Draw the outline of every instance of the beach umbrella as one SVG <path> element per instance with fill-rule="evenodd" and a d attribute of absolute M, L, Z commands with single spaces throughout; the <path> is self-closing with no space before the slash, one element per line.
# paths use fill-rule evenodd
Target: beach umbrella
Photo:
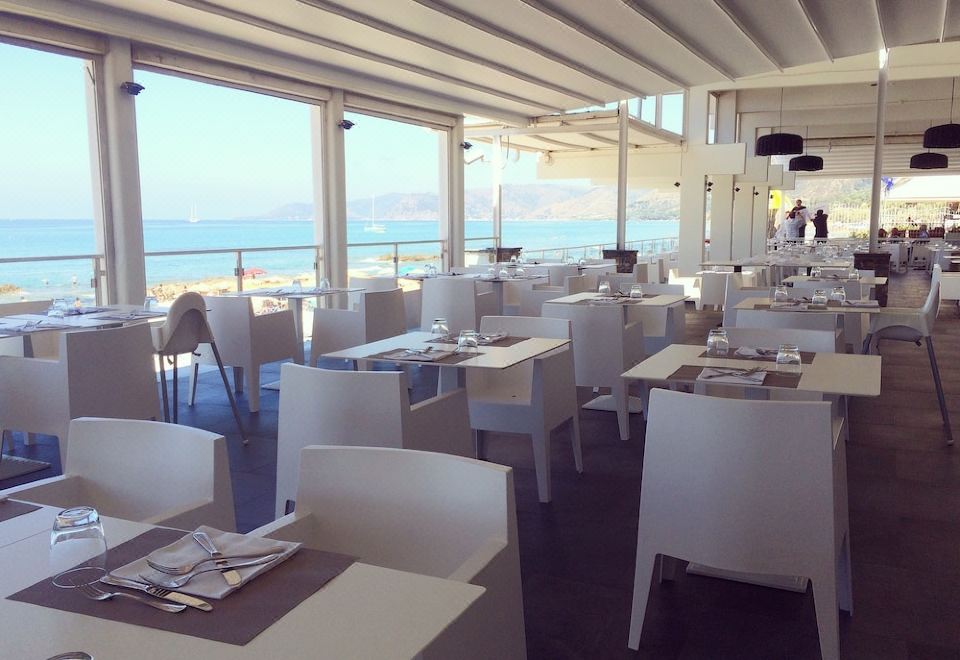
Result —
<path fill-rule="evenodd" d="M 256 267 L 244 268 L 244 277 L 250 277 L 255 278 L 256 276 L 268 274 L 266 273 L 268 272 L 261 268 Z"/>

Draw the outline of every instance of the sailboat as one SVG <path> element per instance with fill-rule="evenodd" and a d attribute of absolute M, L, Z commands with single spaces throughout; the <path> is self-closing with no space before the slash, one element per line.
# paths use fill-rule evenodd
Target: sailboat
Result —
<path fill-rule="evenodd" d="M 190 213 L 188 220 L 189 223 L 194 224 L 199 222 L 199 218 L 197 214 L 196 205 L 192 205 Z"/>
<path fill-rule="evenodd" d="M 364 226 L 363 231 L 367 233 L 375 233 L 380 234 L 384 233 L 386 229 L 385 225 L 380 224 L 378 225 L 375 220 L 375 196 L 371 196 L 371 215 L 370 222 Z"/>

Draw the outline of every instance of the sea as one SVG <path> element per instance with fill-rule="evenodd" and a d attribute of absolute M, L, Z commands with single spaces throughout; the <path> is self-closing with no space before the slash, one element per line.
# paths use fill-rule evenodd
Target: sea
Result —
<path fill-rule="evenodd" d="M 311 220 L 226 220 L 204 219 L 195 223 L 179 220 L 144 220 L 144 240 L 146 252 L 161 252 L 310 245 L 315 242 Z M 0 258 L 96 254 L 93 223 L 89 220 L 0 219 Z M 78 260 L 23 263 L 0 263 L 0 301 L 68 296 L 91 298 L 92 260 Z M 615 243 L 616 220 L 503 220 L 501 246 L 523 247 L 525 252 L 539 258 L 559 258 L 559 253 L 538 254 L 540 250 Z M 236 259 L 234 254 L 147 256 L 146 263 L 148 286 L 189 282 L 232 276 Z M 382 243 L 438 240 L 438 221 L 378 220 L 374 232 L 367 221 L 348 221 L 348 243 Z M 263 275 L 292 276 L 312 270 L 313 250 L 248 252 L 243 254 L 243 267 Z M 348 261 L 351 272 L 374 274 L 392 272 L 392 245 L 373 245 L 348 248 Z M 679 234 L 677 220 L 632 220 L 627 222 L 627 241 L 674 238 Z M 427 262 L 439 264 L 440 244 L 427 242 L 400 246 L 399 273 L 422 269 Z M 467 251 L 491 246 L 492 222 L 488 220 L 466 220 Z"/>

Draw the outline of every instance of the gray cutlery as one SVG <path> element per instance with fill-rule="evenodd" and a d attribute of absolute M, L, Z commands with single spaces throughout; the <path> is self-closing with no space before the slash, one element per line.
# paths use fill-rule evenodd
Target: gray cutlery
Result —
<path fill-rule="evenodd" d="M 100 582 L 113 586 L 124 587 L 139 590 L 156 597 L 160 598 L 208 612 L 213 609 L 211 605 L 201 599 L 186 594 L 182 594 L 174 591 L 148 583 L 118 577 L 108 574 L 100 578 Z"/>
<path fill-rule="evenodd" d="M 185 609 L 187 605 L 167 603 L 154 599 L 143 596 L 121 592 L 110 592 L 104 591 L 92 584 L 78 586 L 77 590 L 92 600 L 109 600 L 115 597 L 122 597 L 134 600 L 159 610 L 172 613 L 181 612 Z"/>
<path fill-rule="evenodd" d="M 184 575 L 193 572 L 199 565 L 212 561 L 212 558 L 206 558 L 191 563 L 174 566 L 168 566 L 154 561 L 147 557 L 146 562 L 152 568 L 160 572 L 172 575 Z M 239 559 L 243 560 L 258 559 L 268 556 L 284 552 L 286 548 L 279 546 L 274 547 L 257 553 L 252 553 L 223 556 L 222 559 L 230 561 Z"/>
<path fill-rule="evenodd" d="M 242 580 L 239 574 L 236 570 L 229 568 L 228 563 L 221 552 L 217 549 L 208 535 L 204 532 L 194 532 L 192 536 L 202 548 L 208 552 L 215 561 L 216 566 L 218 567 L 226 583 L 231 586 L 236 586 L 240 584 Z"/>
<path fill-rule="evenodd" d="M 223 570 L 219 567 L 212 567 L 199 570 L 186 574 L 178 576 L 162 577 L 140 575 L 141 578 L 150 583 L 158 586 L 170 589 L 176 589 L 182 587 L 196 576 L 204 573 Z M 250 560 L 237 563 L 231 562 L 228 566 L 229 569 L 234 569 L 260 565 L 270 563 L 281 557 L 282 552 L 269 555 Z"/>

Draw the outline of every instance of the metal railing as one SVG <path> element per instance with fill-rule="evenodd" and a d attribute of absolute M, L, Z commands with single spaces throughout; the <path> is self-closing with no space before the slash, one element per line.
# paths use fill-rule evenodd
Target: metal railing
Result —
<path fill-rule="evenodd" d="M 601 258 L 603 249 L 616 249 L 616 243 L 601 243 L 576 246 L 530 250 L 523 250 L 525 259 L 538 259 L 545 260 L 549 258 L 564 261 L 568 258 Z M 650 255 L 678 250 L 679 241 L 678 237 L 664 237 L 666 238 L 642 239 L 625 242 L 625 248 L 630 249 L 636 249 L 640 255 Z"/>
<path fill-rule="evenodd" d="M 438 259 L 443 262 L 448 253 L 445 240 L 439 239 L 429 240 L 393 241 L 351 243 L 347 243 L 348 257 L 350 263 L 349 250 L 353 248 L 363 248 L 386 247 L 390 248 L 389 258 L 392 263 L 392 270 L 395 277 L 400 275 L 400 265 L 405 255 L 408 261 L 418 262 L 423 261 L 433 261 L 432 257 L 420 254 L 407 255 L 401 254 L 401 246 L 426 245 L 432 245 L 439 246 Z"/>
<path fill-rule="evenodd" d="M 90 261 L 92 275 L 89 286 L 93 291 L 94 299 L 96 304 L 103 304 L 104 280 L 106 273 L 104 265 L 104 254 L 80 254 L 77 255 L 37 256 L 0 258 L 0 268 L 5 264 L 18 264 L 75 261 Z M 76 276 L 71 284 L 75 288 L 78 284 Z M 50 296 L 57 297 L 58 292 L 54 290 Z"/>

